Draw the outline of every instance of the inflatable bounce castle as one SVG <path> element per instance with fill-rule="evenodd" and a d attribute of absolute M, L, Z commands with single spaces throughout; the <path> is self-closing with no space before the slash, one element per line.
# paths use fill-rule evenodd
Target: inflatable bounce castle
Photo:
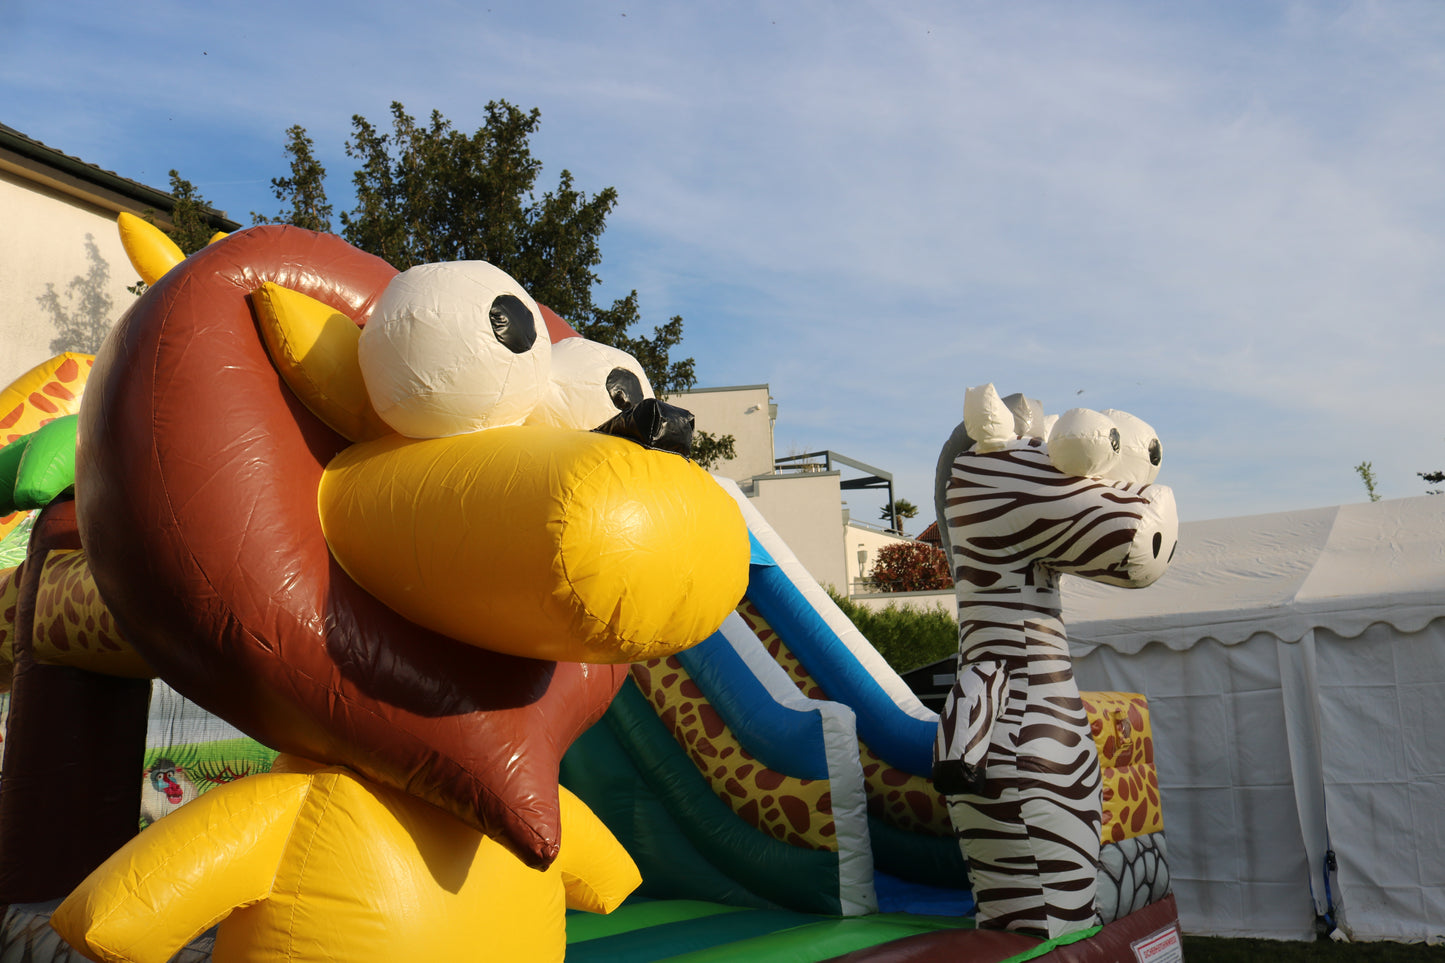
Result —
<path fill-rule="evenodd" d="M 397 270 L 329 235 L 269 225 L 218 238 L 189 259 L 149 225 L 121 215 L 126 251 L 149 286 L 94 358 L 61 355 L 0 392 L 0 535 L 0 663 L 11 695 L 0 789 L 0 899 L 6 960 L 287 960 L 1117 960 L 1178 946 L 1147 707 L 1139 695 L 1076 691 L 1056 588 L 1062 573 L 1144 587 L 1167 567 L 1177 530 L 1170 490 L 1155 483 L 1160 447 L 1149 426 L 1122 412 L 1075 411 L 1047 420 L 1038 401 L 970 388 L 962 423 L 941 456 L 936 497 L 960 600 L 959 674 L 941 718 L 919 703 L 735 487 L 690 461 L 691 415 L 656 398 L 634 358 L 583 338 L 493 265 L 468 261 Z"/>

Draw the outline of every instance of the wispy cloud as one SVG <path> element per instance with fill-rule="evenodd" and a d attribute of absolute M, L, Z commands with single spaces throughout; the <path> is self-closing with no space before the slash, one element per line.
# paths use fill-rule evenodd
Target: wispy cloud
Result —
<path fill-rule="evenodd" d="M 293 122 L 309 128 L 340 196 L 349 170 L 342 148 L 354 112 L 383 125 L 390 100 L 473 127 L 493 97 L 544 111 L 535 146 L 550 179 L 567 166 L 588 191 L 614 184 L 622 196 L 606 238 L 606 294 L 638 288 L 649 319 L 682 313 L 705 382 L 771 384 L 780 404 L 779 443 L 840 449 L 899 474 L 906 498 L 929 503 L 934 451 L 955 422 L 965 386 L 987 381 L 1042 397 L 1052 410 L 1078 405 L 1130 408 L 1159 427 L 1188 518 L 1362 499 L 1355 463 L 1371 458 L 1387 497 L 1424 491 L 1413 472 L 1445 466 L 1440 305 L 1445 299 L 1445 114 L 1445 9 L 1434 3 L 965 4 L 848 2 L 713 4 L 349 4 L 318 12 L 277 3 L 227 8 L 142 2 L 124 23 L 104 4 L 24 5 L 0 49 L 7 122 L 66 151 L 155 184 L 174 166 L 235 217 L 275 210 L 268 185 L 283 169 L 282 131 Z"/>

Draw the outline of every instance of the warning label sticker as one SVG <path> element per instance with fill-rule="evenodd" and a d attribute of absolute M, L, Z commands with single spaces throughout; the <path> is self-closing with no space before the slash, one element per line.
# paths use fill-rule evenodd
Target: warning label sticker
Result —
<path fill-rule="evenodd" d="M 1182 941 L 1178 928 L 1172 925 L 1165 929 L 1132 943 L 1131 947 L 1136 963 L 1182 963 L 1183 959 Z"/>

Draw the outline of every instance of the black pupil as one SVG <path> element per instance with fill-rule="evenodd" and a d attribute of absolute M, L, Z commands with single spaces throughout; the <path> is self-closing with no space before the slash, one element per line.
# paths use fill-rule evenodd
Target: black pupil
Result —
<path fill-rule="evenodd" d="M 615 367 L 609 373 L 606 380 L 606 390 L 614 406 L 621 411 L 625 411 L 640 403 L 644 398 L 641 382 L 635 373 L 623 367 Z"/>
<path fill-rule="evenodd" d="M 496 340 L 514 354 L 521 354 L 531 348 L 537 338 L 537 325 L 531 311 L 521 299 L 509 293 L 495 297 L 488 312 Z"/>
<path fill-rule="evenodd" d="M 1150 463 L 1154 466 L 1159 466 L 1162 459 L 1162 447 L 1157 438 L 1150 441 L 1148 450 Z"/>
<path fill-rule="evenodd" d="M 1121 443 L 1120 434 L 1117 428 L 1111 428 L 1109 436 L 1112 449 L 1116 453 L 1120 451 Z"/>

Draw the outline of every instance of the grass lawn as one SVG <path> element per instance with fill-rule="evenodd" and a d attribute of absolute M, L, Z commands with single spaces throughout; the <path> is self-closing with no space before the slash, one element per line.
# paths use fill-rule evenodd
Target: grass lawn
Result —
<path fill-rule="evenodd" d="M 1315 963 L 1325 961 L 1336 961 L 1354 963 L 1442 963 L 1445 959 L 1445 945 L 1405 944 L 1385 942 L 1342 943 L 1329 941 L 1302 942 L 1184 936 L 1184 956 L 1187 963 L 1258 963 L 1262 961 L 1286 963 Z"/>

